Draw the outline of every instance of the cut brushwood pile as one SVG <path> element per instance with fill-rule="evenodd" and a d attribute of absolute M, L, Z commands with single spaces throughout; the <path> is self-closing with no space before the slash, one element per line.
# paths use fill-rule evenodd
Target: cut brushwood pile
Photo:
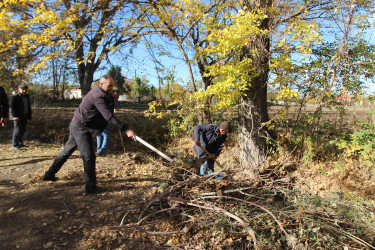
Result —
<path fill-rule="evenodd" d="M 167 187 L 143 203 L 139 211 L 127 211 L 117 226 L 110 228 L 122 232 L 130 232 L 134 230 L 153 238 L 160 246 L 184 249 L 188 248 L 233 249 L 264 249 L 268 247 L 281 249 L 326 248 L 334 248 L 338 246 L 350 246 L 360 248 L 374 249 L 374 227 L 362 224 L 360 219 L 348 220 L 335 208 L 352 209 L 350 204 L 340 199 L 325 201 L 320 197 L 294 191 L 294 186 L 289 177 L 279 171 L 280 165 L 276 165 L 251 179 L 235 180 L 234 173 L 229 170 L 224 170 L 225 178 L 220 181 L 215 179 L 215 174 L 204 176 L 198 176 L 181 167 L 178 174 L 174 173 Z M 135 220 L 129 219 L 134 217 L 139 217 Z M 373 208 L 367 208 L 373 212 Z"/>

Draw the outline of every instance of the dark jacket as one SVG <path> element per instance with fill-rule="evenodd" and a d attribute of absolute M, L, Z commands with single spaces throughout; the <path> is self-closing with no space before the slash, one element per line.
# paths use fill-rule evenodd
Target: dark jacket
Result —
<path fill-rule="evenodd" d="M 111 94 L 110 97 L 110 104 L 109 102 L 111 112 L 114 114 L 115 102 L 115 100 L 113 96 Z"/>
<path fill-rule="evenodd" d="M 202 147 L 206 149 L 209 153 L 214 154 L 217 156 L 219 156 L 221 152 L 223 144 L 225 141 L 227 137 L 227 135 L 221 135 L 219 129 L 219 125 L 211 124 L 207 124 L 205 125 L 196 125 L 194 128 L 194 136 L 195 140 L 200 140 Z M 201 156 L 205 151 L 196 145 L 195 144 L 194 148 L 198 154 L 198 156 Z"/>
<path fill-rule="evenodd" d="M 19 119 L 26 118 L 27 120 L 31 120 L 32 118 L 32 113 L 30 99 L 28 94 L 26 94 L 26 98 L 28 109 L 26 113 L 25 114 L 23 99 L 23 95 L 20 93 L 16 93 L 18 94 L 12 95 L 10 102 L 10 107 L 11 115 L 13 118 L 16 117 L 21 118 Z"/>
<path fill-rule="evenodd" d="M 8 98 L 6 93 L 3 87 L 1 85 L 0 88 L 0 117 L 3 118 L 7 118 L 8 116 L 9 111 L 9 107 Z"/>
<path fill-rule="evenodd" d="M 98 86 L 90 91 L 86 95 L 79 106 L 75 111 L 73 116 L 72 123 L 85 128 L 92 133 L 99 135 L 105 129 L 108 124 L 110 124 L 114 127 L 123 131 L 127 130 L 129 128 L 119 121 L 114 115 L 111 109 L 111 101 L 112 95 L 107 93 Z"/>

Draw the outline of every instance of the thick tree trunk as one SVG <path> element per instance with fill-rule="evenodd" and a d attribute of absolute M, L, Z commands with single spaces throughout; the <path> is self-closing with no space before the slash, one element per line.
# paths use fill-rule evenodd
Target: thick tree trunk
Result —
<path fill-rule="evenodd" d="M 88 65 L 84 66 L 83 64 L 83 67 L 78 67 L 79 80 L 80 82 L 81 92 L 82 98 L 91 90 L 91 86 L 93 81 L 94 69 L 92 65 Z"/>
<path fill-rule="evenodd" d="M 269 71 L 270 45 L 270 40 L 269 35 L 265 34 L 260 36 L 251 37 L 251 44 L 244 49 L 243 57 L 252 58 L 255 69 L 258 76 L 250 81 L 251 86 L 248 91 L 245 92 L 246 96 L 241 97 L 239 108 L 239 157 L 243 166 L 250 167 L 255 173 L 266 160 L 267 149 L 266 138 L 268 134 L 266 129 L 262 127 L 262 123 L 268 121 L 267 100 L 267 84 Z M 272 5 L 272 0 L 244 0 L 243 4 L 249 10 L 259 9 L 264 10 Z M 269 19 L 264 19 L 261 24 L 261 28 L 267 30 L 269 26 Z M 255 56 L 253 53 L 254 49 L 256 52 Z"/>
<path fill-rule="evenodd" d="M 266 142 L 267 130 L 262 125 L 262 123 L 268 121 L 267 102 L 267 85 L 263 82 L 264 78 L 260 76 L 252 81 L 252 87 L 246 92 L 247 96 L 243 96 L 240 101 L 239 110 L 239 157 L 244 166 L 256 167 L 262 165 L 266 158 L 266 151 L 267 147 Z"/>
<path fill-rule="evenodd" d="M 87 63 L 84 59 L 84 54 L 83 41 L 80 41 L 80 45 L 77 50 L 76 53 L 76 57 L 78 69 L 78 74 L 81 91 L 81 94 L 82 98 L 91 90 L 91 86 L 93 81 L 93 77 L 95 70 L 95 64 L 93 63 Z M 94 57 L 93 55 L 91 60 L 95 60 L 95 55 Z"/>

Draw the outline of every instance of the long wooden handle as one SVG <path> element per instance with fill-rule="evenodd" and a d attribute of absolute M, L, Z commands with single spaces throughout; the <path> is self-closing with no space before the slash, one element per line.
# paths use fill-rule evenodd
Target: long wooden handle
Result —
<path fill-rule="evenodd" d="M 138 141 L 147 147 L 155 152 L 161 156 L 165 159 L 172 163 L 174 163 L 174 160 L 169 157 L 151 145 L 142 139 L 140 137 L 136 136 L 136 140 Z"/>
<path fill-rule="evenodd" d="M 123 139 L 121 130 L 119 130 L 119 132 L 120 138 L 124 153 L 125 153 L 126 149 L 125 151 L 125 147 Z"/>
<path fill-rule="evenodd" d="M 206 152 L 209 156 L 210 155 L 212 154 L 208 152 L 205 148 L 200 145 L 197 144 L 201 149 L 205 151 L 205 154 Z M 214 161 L 220 166 L 218 167 L 222 167 L 220 163 L 215 159 Z"/>

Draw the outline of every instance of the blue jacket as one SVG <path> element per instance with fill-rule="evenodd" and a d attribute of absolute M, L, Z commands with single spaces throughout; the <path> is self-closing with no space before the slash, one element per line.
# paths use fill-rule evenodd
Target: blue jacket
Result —
<path fill-rule="evenodd" d="M 128 127 L 118 120 L 114 115 L 112 111 L 113 106 L 111 105 L 113 97 L 98 86 L 90 91 L 86 95 L 79 106 L 75 111 L 73 116 L 72 123 L 85 128 L 92 133 L 96 135 L 100 135 L 101 133 L 107 126 L 109 124 L 120 130 L 124 131 L 128 129 Z"/>
<path fill-rule="evenodd" d="M 28 109 L 26 113 L 24 109 L 23 97 L 21 93 L 16 93 L 18 94 L 15 94 L 11 97 L 10 102 L 11 119 L 15 118 L 13 117 L 19 117 L 17 118 L 31 120 L 32 118 L 32 113 L 30 99 L 28 94 L 26 94 L 26 98 Z"/>
<path fill-rule="evenodd" d="M 202 147 L 206 149 L 209 153 L 214 154 L 217 156 L 219 156 L 221 152 L 223 144 L 225 141 L 227 137 L 227 135 L 221 135 L 219 129 L 219 125 L 213 124 L 207 124 L 205 125 L 196 125 L 194 128 L 194 136 L 195 140 L 200 140 Z M 196 145 L 194 145 L 194 148 L 198 155 L 199 156 L 204 155 L 205 153 L 203 149 Z"/>

